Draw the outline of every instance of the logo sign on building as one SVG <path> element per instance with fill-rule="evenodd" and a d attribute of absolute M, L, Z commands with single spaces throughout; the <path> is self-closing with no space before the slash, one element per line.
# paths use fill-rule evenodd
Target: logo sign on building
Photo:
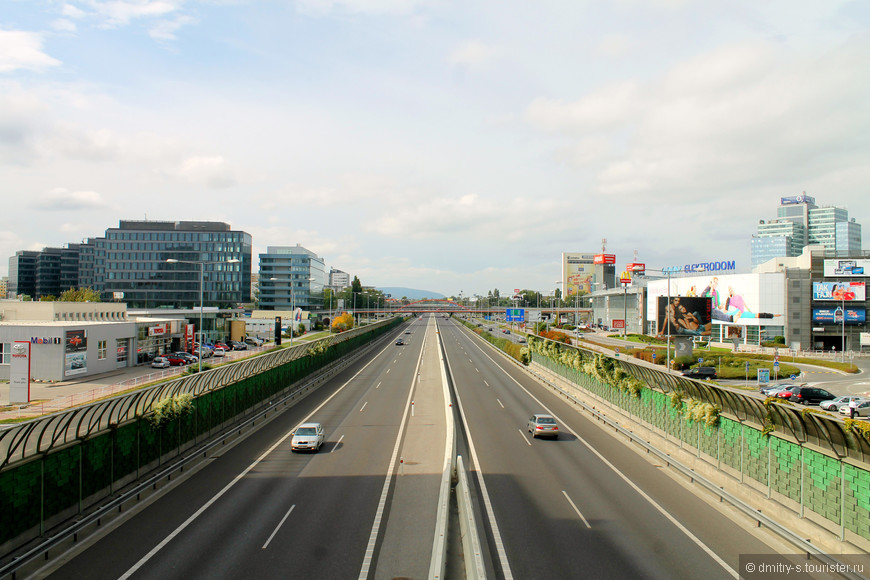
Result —
<path fill-rule="evenodd" d="M 616 254 L 596 254 L 593 259 L 593 264 L 616 264 Z"/>
<path fill-rule="evenodd" d="M 870 273 L 870 260 L 858 259 L 853 260 L 835 259 L 826 259 L 824 262 L 824 277 L 867 277 Z"/>
<path fill-rule="evenodd" d="M 10 369 L 10 403 L 26 403 L 30 401 L 30 365 L 31 343 L 24 341 L 15 341 L 11 346 Z"/>
<path fill-rule="evenodd" d="M 619 281 L 623 284 L 630 284 L 632 281 L 631 276 L 631 272 L 627 270 L 622 272 L 621 272 Z"/>
<path fill-rule="evenodd" d="M 866 301 L 865 282 L 848 282 L 813 282 L 813 300 L 822 301 L 843 301 L 847 302 L 854 301 Z"/>
<path fill-rule="evenodd" d="M 611 328 L 614 329 L 624 329 L 625 327 L 625 320 L 621 319 L 613 319 L 611 323 Z"/>
<path fill-rule="evenodd" d="M 625 266 L 627 271 L 637 273 L 641 273 L 645 272 L 645 263 L 629 263 Z"/>
<path fill-rule="evenodd" d="M 524 308 L 507 308 L 506 311 L 506 322 L 524 322 Z"/>
<path fill-rule="evenodd" d="M 687 264 L 683 266 L 675 266 L 667 267 L 662 269 L 662 273 L 696 273 L 711 272 L 732 271 L 736 269 L 736 261 L 732 260 L 723 260 L 721 261 L 714 261 L 701 263 Z"/>
<path fill-rule="evenodd" d="M 166 325 L 162 324 L 160 325 L 148 327 L 148 336 L 162 336 L 166 334 L 167 330 Z"/>
<path fill-rule="evenodd" d="M 72 330 L 65 333 L 65 349 L 64 376 L 73 376 L 87 373 L 87 334 L 85 330 Z"/>
<path fill-rule="evenodd" d="M 781 205 L 791 205 L 803 203 L 806 203 L 815 205 L 815 198 L 810 196 L 804 195 L 799 195 L 795 196 L 781 197 Z"/>
<path fill-rule="evenodd" d="M 30 342 L 32 344 L 45 345 L 59 345 L 62 341 L 60 337 L 31 337 Z"/>
<path fill-rule="evenodd" d="M 843 315 L 843 309 L 839 308 L 813 308 L 812 323 L 831 324 L 840 324 L 844 322 L 847 324 L 863 324 L 866 320 L 866 308 L 855 308 L 847 307 L 845 310 L 845 318 Z M 841 311 L 838 314 L 837 310 Z"/>

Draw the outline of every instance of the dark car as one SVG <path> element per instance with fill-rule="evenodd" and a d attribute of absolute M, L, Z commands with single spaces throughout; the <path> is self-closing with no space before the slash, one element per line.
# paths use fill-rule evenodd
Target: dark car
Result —
<path fill-rule="evenodd" d="M 402 338 L 400 338 L 396 340 L 395 344 L 400 346 L 405 344 Z"/>
<path fill-rule="evenodd" d="M 686 370 L 682 372 L 682 376 L 699 379 L 716 379 L 717 377 L 716 369 L 713 367 L 694 367 Z"/>
<path fill-rule="evenodd" d="M 807 405 L 819 403 L 823 401 L 835 399 L 837 397 L 826 390 L 816 387 L 796 386 L 787 389 L 778 393 L 777 396 L 794 403 Z"/>
<path fill-rule="evenodd" d="M 186 361 L 185 364 L 191 364 L 199 361 L 199 358 L 196 356 L 186 352 L 181 351 L 174 353 L 177 356 L 184 359 Z"/>
<path fill-rule="evenodd" d="M 235 341 L 229 340 L 231 341 L 227 341 L 227 345 L 233 349 L 234 350 L 247 350 L 248 346 L 244 343 L 243 342 Z"/>

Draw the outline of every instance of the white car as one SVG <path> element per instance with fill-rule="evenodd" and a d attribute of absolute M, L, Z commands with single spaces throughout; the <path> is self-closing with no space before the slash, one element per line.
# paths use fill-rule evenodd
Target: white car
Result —
<path fill-rule="evenodd" d="M 870 400 L 865 400 L 860 402 L 855 410 L 855 417 L 866 417 L 870 416 Z M 839 413 L 847 416 L 850 415 L 850 408 L 849 404 L 845 404 L 840 406 Z"/>
<path fill-rule="evenodd" d="M 170 361 L 166 358 L 159 356 L 152 359 L 151 366 L 154 368 L 169 368 L 171 365 Z"/>
<path fill-rule="evenodd" d="M 559 432 L 558 424 L 553 416 L 545 414 L 535 414 L 529 419 L 527 427 L 529 433 L 532 433 L 533 438 L 542 437 L 547 437 L 558 438 Z"/>
<path fill-rule="evenodd" d="M 849 403 L 854 399 L 861 401 L 867 400 L 866 398 L 858 396 L 840 396 L 835 399 L 821 402 L 819 405 L 821 409 L 838 412 L 843 405 L 848 407 Z"/>
<path fill-rule="evenodd" d="M 310 422 L 302 424 L 293 432 L 291 440 L 291 450 L 294 451 L 308 450 L 318 452 L 324 441 L 324 431 L 323 426 L 319 423 Z"/>
<path fill-rule="evenodd" d="M 221 357 L 225 356 L 226 352 L 225 348 L 219 347 L 215 347 L 213 351 L 213 356 L 217 357 Z"/>

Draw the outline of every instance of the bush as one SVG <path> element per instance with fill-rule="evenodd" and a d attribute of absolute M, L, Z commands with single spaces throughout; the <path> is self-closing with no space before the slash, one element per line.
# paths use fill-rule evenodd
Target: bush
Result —
<path fill-rule="evenodd" d="M 159 427 L 177 418 L 192 412 L 194 407 L 193 402 L 193 395 L 189 393 L 184 393 L 162 399 L 154 404 L 152 408 L 152 413 L 148 418 L 149 422 L 155 427 Z"/>

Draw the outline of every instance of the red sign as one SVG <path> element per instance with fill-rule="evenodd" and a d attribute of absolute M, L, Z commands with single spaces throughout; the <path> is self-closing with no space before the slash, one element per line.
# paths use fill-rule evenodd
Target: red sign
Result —
<path fill-rule="evenodd" d="M 611 328 L 616 329 L 624 329 L 625 327 L 625 320 L 619 319 L 613 319 L 611 324 Z"/>
<path fill-rule="evenodd" d="M 645 263 L 629 263 L 626 265 L 626 269 L 631 272 L 645 272 Z"/>
<path fill-rule="evenodd" d="M 616 260 L 616 255 L 612 254 L 596 254 L 593 258 L 593 264 L 615 264 Z"/>

